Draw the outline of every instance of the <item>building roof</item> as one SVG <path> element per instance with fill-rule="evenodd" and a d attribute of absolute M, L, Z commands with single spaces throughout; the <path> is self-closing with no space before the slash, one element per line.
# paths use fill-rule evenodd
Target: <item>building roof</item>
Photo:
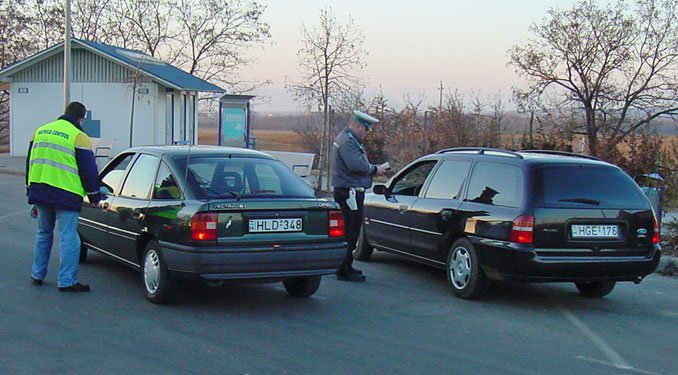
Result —
<path fill-rule="evenodd" d="M 145 75 L 167 87 L 179 90 L 224 93 L 224 89 L 188 73 L 142 52 L 108 45 L 80 39 L 72 39 L 72 45 L 77 45 L 93 53 L 135 70 L 138 69 Z M 62 42 L 11 65 L 0 71 L 0 79 L 11 75 L 64 50 Z"/>

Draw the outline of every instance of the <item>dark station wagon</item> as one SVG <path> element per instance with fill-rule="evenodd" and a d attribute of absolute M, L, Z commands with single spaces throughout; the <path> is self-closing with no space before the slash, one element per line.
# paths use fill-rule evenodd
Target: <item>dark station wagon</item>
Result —
<path fill-rule="evenodd" d="M 611 292 L 618 280 L 638 282 L 657 268 L 661 255 L 658 225 L 649 201 L 632 179 L 618 167 L 591 157 L 551 151 L 513 151 L 479 148 L 452 148 L 420 158 L 404 168 L 384 185 L 375 185 L 372 193 L 366 195 L 363 226 L 355 256 L 358 260 L 369 260 L 375 248 L 446 270 L 450 287 L 457 296 L 470 299 L 482 296 L 487 289 L 489 280 L 507 280 L 531 282 L 574 282 L 582 296 L 601 297 Z"/>
<path fill-rule="evenodd" d="M 181 279 L 198 280 L 214 286 L 230 280 L 243 280 L 261 282 L 282 282 L 286 290 L 293 296 L 305 297 L 317 292 L 323 275 L 334 273 L 345 258 L 344 220 L 338 205 L 331 201 L 315 197 L 313 189 L 282 162 L 264 153 L 246 149 L 202 146 L 154 146 L 128 149 L 111 161 L 100 174 L 107 196 L 95 208 L 85 201 L 77 228 L 82 241 L 81 260 L 86 260 L 88 249 L 104 254 L 140 271 L 146 296 L 152 303 L 166 303 L 173 294 L 175 281 Z"/>

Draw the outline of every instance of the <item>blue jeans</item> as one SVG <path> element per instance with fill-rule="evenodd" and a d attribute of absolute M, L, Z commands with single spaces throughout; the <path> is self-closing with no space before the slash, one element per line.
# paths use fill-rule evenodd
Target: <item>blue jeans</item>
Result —
<path fill-rule="evenodd" d="M 36 234 L 34 249 L 34 258 L 31 275 L 33 279 L 43 280 L 46 276 L 53 243 L 55 223 L 58 226 L 60 241 L 59 245 L 60 265 L 58 280 L 58 287 L 66 287 L 71 286 L 77 283 L 78 279 L 80 248 L 80 239 L 77 231 L 77 227 L 79 212 L 75 211 L 68 211 L 42 205 L 37 205 L 38 213 L 38 227 Z"/>

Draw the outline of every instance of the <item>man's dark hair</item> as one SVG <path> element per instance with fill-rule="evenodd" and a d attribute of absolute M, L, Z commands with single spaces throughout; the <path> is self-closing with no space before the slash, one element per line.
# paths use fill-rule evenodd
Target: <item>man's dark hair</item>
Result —
<path fill-rule="evenodd" d="M 72 102 L 67 105 L 65 109 L 64 114 L 65 115 L 76 120 L 87 117 L 86 116 L 86 108 L 82 103 L 78 102 Z"/>

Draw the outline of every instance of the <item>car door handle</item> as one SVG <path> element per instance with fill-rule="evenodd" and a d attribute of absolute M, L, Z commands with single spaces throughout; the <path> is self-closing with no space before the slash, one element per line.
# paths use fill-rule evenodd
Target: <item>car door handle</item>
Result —
<path fill-rule="evenodd" d="M 408 210 L 408 206 L 406 205 L 400 205 L 399 207 L 399 211 L 402 215 L 403 214 Z"/>
<path fill-rule="evenodd" d="M 135 219 L 142 219 L 145 215 L 138 209 L 134 209 L 132 212 L 132 217 Z"/>

